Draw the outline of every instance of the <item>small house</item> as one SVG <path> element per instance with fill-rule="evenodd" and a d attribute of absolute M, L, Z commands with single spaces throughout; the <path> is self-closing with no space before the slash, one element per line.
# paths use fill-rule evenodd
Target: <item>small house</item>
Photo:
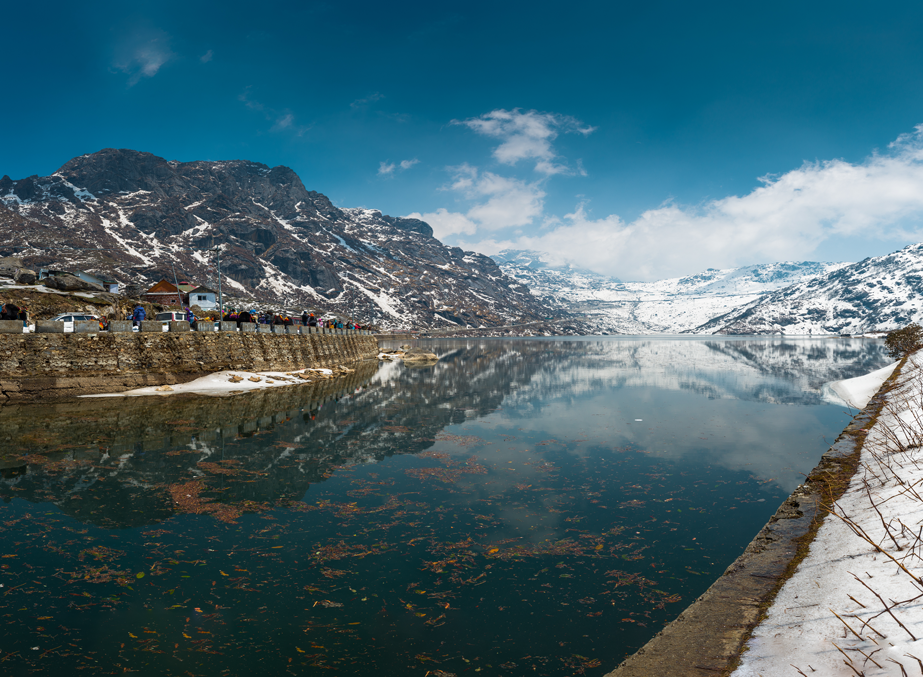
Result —
<path fill-rule="evenodd" d="M 217 292 L 205 286 L 198 286 L 191 289 L 188 293 L 189 306 L 197 306 L 203 310 L 213 310 L 218 308 Z M 183 285 L 180 285 L 181 290 Z"/>
<path fill-rule="evenodd" d="M 145 301 L 158 304 L 165 306 L 177 306 L 181 307 L 187 305 L 188 297 L 174 285 L 164 279 L 162 279 L 148 290 L 141 294 L 141 298 Z"/>
<path fill-rule="evenodd" d="M 189 293 L 198 286 L 196 285 L 184 280 L 178 281 L 179 290 L 188 297 Z"/>

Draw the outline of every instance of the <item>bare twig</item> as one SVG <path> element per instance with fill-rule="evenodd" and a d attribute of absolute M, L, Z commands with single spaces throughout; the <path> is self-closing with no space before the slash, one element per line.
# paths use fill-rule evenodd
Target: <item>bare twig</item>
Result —
<path fill-rule="evenodd" d="M 853 616 L 853 618 L 863 624 L 863 626 L 869 628 L 873 632 L 879 636 L 880 638 L 885 639 L 886 637 L 885 635 L 875 629 L 875 628 L 858 616 Z"/>
<path fill-rule="evenodd" d="M 861 641 L 864 641 L 864 638 L 853 630 L 850 625 L 831 609 L 827 609 L 835 616 L 840 620 L 849 631 Z"/>
<path fill-rule="evenodd" d="M 878 667 L 883 669 L 883 666 L 876 662 L 872 657 L 874 653 L 881 650 L 880 648 L 875 650 L 871 654 L 867 654 L 857 647 L 853 648 L 860 653 L 873 663 Z"/>
<path fill-rule="evenodd" d="M 923 661 L 915 656 L 908 653 L 907 653 L 903 655 L 910 658 L 912 658 L 918 662 L 920 668 L 921 674 L 922 676 L 923 674 Z"/>
<path fill-rule="evenodd" d="M 903 665 L 899 662 L 891 658 L 888 658 L 887 661 L 889 661 L 898 665 L 901 671 L 901 677 L 908 677 L 907 673 Z"/>
<path fill-rule="evenodd" d="M 863 581 L 853 574 L 854 578 L 874 594 L 881 602 L 884 607 L 886 612 L 897 622 L 899 626 L 907 632 L 914 641 L 918 639 L 909 630 L 894 614 L 889 606 L 885 602 L 878 593 L 871 588 Z"/>

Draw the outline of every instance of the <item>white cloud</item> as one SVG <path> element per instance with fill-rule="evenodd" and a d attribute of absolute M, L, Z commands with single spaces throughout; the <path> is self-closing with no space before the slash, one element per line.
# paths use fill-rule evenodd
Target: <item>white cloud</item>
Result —
<path fill-rule="evenodd" d="M 407 215 L 406 218 L 415 218 L 427 222 L 433 229 L 435 238 L 442 239 L 451 235 L 475 235 L 478 226 L 462 214 L 450 212 L 444 208 L 438 208 L 436 212 L 422 213 L 415 212 Z"/>
<path fill-rule="evenodd" d="M 467 191 L 469 199 L 488 199 L 470 208 L 467 213 L 468 218 L 478 223 L 481 227 L 491 230 L 528 225 L 543 211 L 545 193 L 537 183 L 529 183 L 516 179 L 504 177 L 488 172 L 484 172 L 475 178 L 463 180 L 472 182 Z"/>
<path fill-rule="evenodd" d="M 271 131 L 281 131 L 292 127 L 294 120 L 294 115 L 290 113 L 286 113 L 277 117 L 274 124 L 271 129 Z"/>
<path fill-rule="evenodd" d="M 593 132 L 596 128 L 583 125 L 577 118 L 551 113 L 542 113 L 534 110 L 523 112 L 519 109 L 508 110 L 498 109 L 477 117 L 464 120 L 453 120 L 453 124 L 463 125 L 483 135 L 500 139 L 502 143 L 493 150 L 494 158 L 504 164 L 513 165 L 521 160 L 532 159 L 536 161 L 535 170 L 547 176 L 565 173 L 571 174 L 575 171 L 555 161 L 559 159 L 550 143 L 561 133 L 577 133 L 585 136 Z M 580 166 L 578 173 L 585 174 Z"/>
<path fill-rule="evenodd" d="M 209 50 L 199 58 L 202 63 L 207 63 L 213 60 L 213 50 L 209 49 Z"/>
<path fill-rule="evenodd" d="M 175 57 L 169 46 L 169 36 L 164 31 L 153 29 L 145 29 L 137 31 L 126 38 L 116 49 L 116 55 L 113 65 L 115 69 L 129 75 L 128 86 L 134 86 L 144 77 L 152 77 L 158 73 L 160 68 Z"/>
<path fill-rule="evenodd" d="M 355 100 L 350 103 L 350 107 L 354 109 L 362 108 L 368 105 L 368 104 L 376 102 L 384 98 L 384 95 L 376 92 L 368 96 Z"/>
<path fill-rule="evenodd" d="M 545 193 L 538 182 L 531 183 L 513 178 L 504 177 L 491 172 L 481 172 L 475 167 L 464 164 L 446 168 L 454 175 L 452 182 L 446 189 L 459 192 L 465 200 L 475 203 L 465 213 L 451 212 L 443 208 L 425 216 L 438 219 L 441 227 L 432 224 L 437 237 L 453 234 L 473 234 L 478 229 L 494 230 L 529 225 L 543 210 Z M 429 222 L 427 218 L 416 216 L 423 220 Z"/>
<path fill-rule="evenodd" d="M 251 98 L 249 86 L 238 96 L 238 100 L 242 102 L 248 109 L 263 113 L 266 120 L 273 123 L 270 128 L 269 132 L 285 132 L 293 134 L 297 137 L 301 137 L 310 129 L 312 125 L 297 125 L 295 115 L 287 110 L 278 111 L 267 106 L 261 102 Z"/>
<path fill-rule="evenodd" d="M 251 87 L 247 87 L 244 92 L 238 95 L 238 100 L 242 102 L 248 108 L 252 110 L 264 111 L 265 107 L 261 102 L 251 99 L 249 92 Z"/>
<path fill-rule="evenodd" d="M 397 164 L 384 161 L 380 162 L 380 166 L 378 172 L 378 176 L 393 176 L 396 171 L 404 171 L 421 162 L 415 158 L 414 159 L 404 160 Z"/>
<path fill-rule="evenodd" d="M 629 223 L 615 215 L 593 220 L 582 206 L 562 218 L 548 217 L 540 233 L 502 241 L 487 239 L 465 245 L 490 254 L 504 248 L 531 249 L 552 252 L 595 270 L 631 280 L 648 280 L 693 273 L 708 267 L 730 267 L 763 262 L 809 258 L 821 242 L 831 238 L 855 236 L 908 241 L 923 240 L 923 124 L 891 144 L 889 154 L 874 154 L 863 162 L 854 164 L 841 160 L 810 163 L 779 176 L 761 177 L 761 185 L 744 196 L 731 196 L 694 206 L 668 204 L 647 211 Z"/>

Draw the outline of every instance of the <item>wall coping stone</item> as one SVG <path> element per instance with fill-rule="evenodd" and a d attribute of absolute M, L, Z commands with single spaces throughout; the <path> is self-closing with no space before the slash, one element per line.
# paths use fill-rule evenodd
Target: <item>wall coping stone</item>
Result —
<path fill-rule="evenodd" d="M 169 321 L 169 332 L 186 332 L 190 331 L 190 325 L 188 321 L 182 320 L 184 321 Z"/>
<path fill-rule="evenodd" d="M 84 320 L 85 321 L 74 321 L 74 333 L 99 333 L 99 322 L 96 320 L 92 320 L 88 321 Z"/>
<path fill-rule="evenodd" d="M 107 331 L 117 333 L 131 333 L 133 330 L 133 322 L 129 320 L 110 320 Z"/>
<path fill-rule="evenodd" d="M 0 320 L 0 333 L 19 334 L 23 333 L 23 321 L 16 319 L 18 320 Z"/>
<path fill-rule="evenodd" d="M 64 322 L 60 321 L 39 320 L 35 323 L 36 329 L 36 333 L 64 333 Z"/>

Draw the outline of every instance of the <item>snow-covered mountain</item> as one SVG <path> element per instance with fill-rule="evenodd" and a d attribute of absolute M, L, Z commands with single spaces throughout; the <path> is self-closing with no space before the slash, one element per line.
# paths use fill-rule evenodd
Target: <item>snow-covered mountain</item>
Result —
<path fill-rule="evenodd" d="M 217 285 L 214 248 L 220 249 L 223 291 L 274 306 L 340 311 L 362 321 L 396 327 L 494 326 L 539 319 L 549 314 L 536 298 L 504 276 L 492 258 L 444 245 L 433 237 L 430 225 L 418 220 L 386 216 L 374 209 L 338 209 L 322 194 L 307 190 L 293 170 L 240 160 L 225 162 L 176 162 L 133 150 L 107 149 L 71 160 L 50 176 L 0 180 L 0 256 L 18 255 L 32 268 L 44 265 L 83 269 L 141 287 L 174 275 L 201 284 Z"/>
<path fill-rule="evenodd" d="M 830 334 L 887 331 L 905 326 L 911 322 L 923 322 L 923 243 L 910 245 L 891 254 L 866 259 L 860 262 L 844 266 L 820 276 L 798 283 L 762 297 L 751 303 L 714 318 L 697 329 L 696 333 L 751 334 L 783 333 L 788 334 Z"/>
<path fill-rule="evenodd" d="M 844 263 L 785 262 L 719 270 L 710 269 L 695 275 L 652 282 L 623 282 L 566 264 L 551 265 L 547 256 L 537 252 L 507 250 L 494 257 L 505 274 L 524 285 L 546 304 L 581 316 L 598 333 L 656 334 L 694 331 L 700 326 L 743 306 L 748 306 L 768 294 L 801 282 L 836 271 L 848 265 Z"/>

